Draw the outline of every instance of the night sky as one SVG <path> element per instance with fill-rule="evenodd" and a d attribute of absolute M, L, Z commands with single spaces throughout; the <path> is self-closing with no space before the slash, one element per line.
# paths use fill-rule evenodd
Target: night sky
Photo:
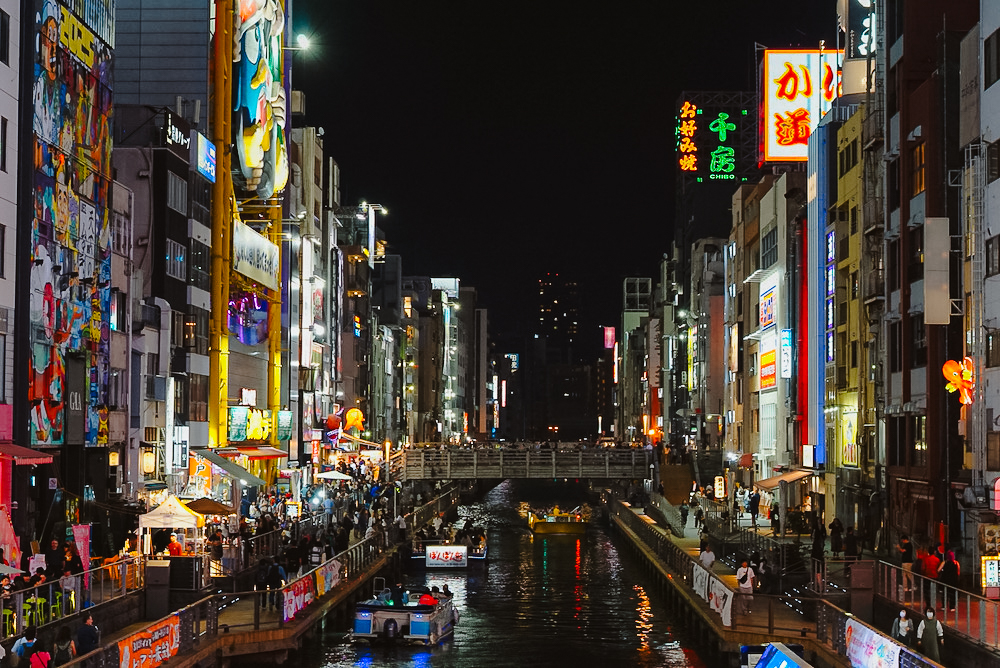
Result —
<path fill-rule="evenodd" d="M 294 84 L 307 95 L 307 124 L 324 127 L 325 152 L 341 165 L 342 203 L 379 202 L 391 211 L 382 222 L 391 252 L 402 255 L 404 274 L 458 277 L 478 289 L 480 305 L 489 309 L 493 330 L 503 333 L 535 321 L 537 279 L 546 272 L 560 272 L 579 281 L 587 298 L 584 327 L 593 326 L 595 353 L 600 340 L 597 324 L 617 324 L 624 276 L 656 276 L 658 262 L 671 243 L 674 179 L 674 104 L 681 90 L 753 90 L 754 45 L 816 47 L 821 39 L 834 46 L 837 0 L 662 0 L 454 2 L 427 1 L 295 0 L 292 32 L 310 34 L 314 45 L 309 52 L 294 52 Z"/>

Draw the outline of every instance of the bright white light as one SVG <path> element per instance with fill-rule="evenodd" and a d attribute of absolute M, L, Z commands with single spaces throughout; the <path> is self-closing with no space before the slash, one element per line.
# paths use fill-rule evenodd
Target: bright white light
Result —
<path fill-rule="evenodd" d="M 310 41 L 308 37 L 303 34 L 299 34 L 296 38 L 296 42 L 299 48 L 304 49 L 308 49 L 310 45 Z"/>
<path fill-rule="evenodd" d="M 319 323 L 315 323 L 313 327 L 313 331 L 316 336 L 322 336 L 325 332 L 325 327 Z"/>

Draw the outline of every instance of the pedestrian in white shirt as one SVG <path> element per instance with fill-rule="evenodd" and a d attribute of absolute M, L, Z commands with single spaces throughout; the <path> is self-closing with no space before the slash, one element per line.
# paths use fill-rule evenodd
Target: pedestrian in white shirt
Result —
<path fill-rule="evenodd" d="M 705 549 L 700 556 L 699 560 L 702 566 L 708 570 L 711 571 L 716 560 L 714 553 L 710 545 L 705 548 Z"/>
<path fill-rule="evenodd" d="M 752 614 L 753 594 L 756 575 L 754 571 L 748 564 L 747 560 L 743 559 L 741 566 L 736 573 L 739 592 L 738 602 L 741 613 L 747 615 Z"/>

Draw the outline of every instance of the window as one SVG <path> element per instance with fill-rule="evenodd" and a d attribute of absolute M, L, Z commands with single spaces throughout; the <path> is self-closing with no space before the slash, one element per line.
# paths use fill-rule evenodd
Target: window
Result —
<path fill-rule="evenodd" d="M 908 236 L 908 243 L 910 251 L 910 255 L 907 273 L 909 282 L 920 280 L 924 277 L 923 236 L 923 229 L 920 227 L 913 230 Z"/>
<path fill-rule="evenodd" d="M 8 119 L 4 117 L 0 117 L 0 171 L 7 173 L 8 124 Z"/>
<path fill-rule="evenodd" d="M 849 219 L 850 225 L 850 234 L 856 234 L 858 231 L 858 210 L 856 206 L 850 209 Z"/>
<path fill-rule="evenodd" d="M 985 245 L 986 256 L 985 261 L 986 276 L 991 276 L 1000 274 L 1000 237 L 995 236 L 986 240 Z"/>
<path fill-rule="evenodd" d="M 778 258 L 778 234 L 777 225 L 763 235 L 760 246 L 761 250 L 761 269 L 766 269 L 776 263 Z"/>
<path fill-rule="evenodd" d="M 911 466 L 927 466 L 927 460 L 926 423 L 926 416 L 912 416 L 912 430 L 913 442 L 911 462 Z"/>
<path fill-rule="evenodd" d="M 985 39 L 984 44 L 984 89 L 991 87 L 1000 77 L 1000 38 L 998 38 L 1000 31 L 996 31 Z"/>
<path fill-rule="evenodd" d="M 899 260 L 900 246 L 898 239 L 894 239 L 887 244 L 886 263 L 886 267 L 887 289 L 890 293 L 899 289 L 900 285 L 900 279 L 899 270 L 900 264 Z"/>
<path fill-rule="evenodd" d="M 1000 432 L 987 432 L 987 470 L 994 471 L 1000 470 Z"/>
<path fill-rule="evenodd" d="M 192 373 L 189 377 L 189 395 L 190 402 L 188 410 L 188 415 L 189 421 L 204 422 L 208 422 L 208 399 L 209 377 Z"/>
<path fill-rule="evenodd" d="M 195 240 L 190 240 L 189 265 L 189 284 L 206 291 L 211 291 L 211 286 L 210 273 L 211 251 L 210 247 Z"/>
<path fill-rule="evenodd" d="M 912 316 L 910 320 L 911 326 L 912 355 L 911 364 L 912 368 L 926 367 L 927 363 L 927 343 L 926 328 L 924 324 L 924 318 L 923 314 L 917 314 Z"/>
<path fill-rule="evenodd" d="M 166 239 L 166 274 L 171 277 L 186 281 L 186 248 L 181 244 L 171 239 Z"/>
<path fill-rule="evenodd" d="M 123 332 L 127 330 L 127 294 L 116 288 L 111 288 L 110 311 L 110 327 L 112 331 L 116 331 Z"/>
<path fill-rule="evenodd" d="M 168 171 L 167 206 L 172 209 L 186 216 L 188 213 L 187 199 L 188 193 L 187 181 L 183 179 L 173 172 Z"/>
<path fill-rule="evenodd" d="M 0 9 L 0 62 L 9 66 L 10 38 L 10 16 L 4 11 Z"/>
<path fill-rule="evenodd" d="M 911 155 L 912 159 L 911 170 L 912 177 L 911 186 L 911 196 L 915 196 L 925 191 L 925 143 L 921 142 L 912 149 Z"/>
<path fill-rule="evenodd" d="M 989 184 L 1000 177 L 1000 142 L 995 142 L 987 145 L 987 180 Z"/>
<path fill-rule="evenodd" d="M 986 367 L 995 367 L 1000 366 L 1000 330 L 994 329 L 987 329 L 986 334 Z M 989 469 L 992 470 L 1000 470 L 1000 469 Z"/>
<path fill-rule="evenodd" d="M 889 360 L 889 372 L 902 372 L 902 335 L 901 324 L 898 322 L 892 322 L 889 326 L 888 352 Z"/>

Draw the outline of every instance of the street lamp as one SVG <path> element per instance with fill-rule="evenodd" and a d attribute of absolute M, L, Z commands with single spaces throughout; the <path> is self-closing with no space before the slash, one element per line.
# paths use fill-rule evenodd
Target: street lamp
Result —
<path fill-rule="evenodd" d="M 309 37 L 303 34 L 298 34 L 296 37 L 296 42 L 297 46 L 292 47 L 288 46 L 283 46 L 281 50 L 288 51 L 308 50 L 310 46 L 310 41 Z"/>

